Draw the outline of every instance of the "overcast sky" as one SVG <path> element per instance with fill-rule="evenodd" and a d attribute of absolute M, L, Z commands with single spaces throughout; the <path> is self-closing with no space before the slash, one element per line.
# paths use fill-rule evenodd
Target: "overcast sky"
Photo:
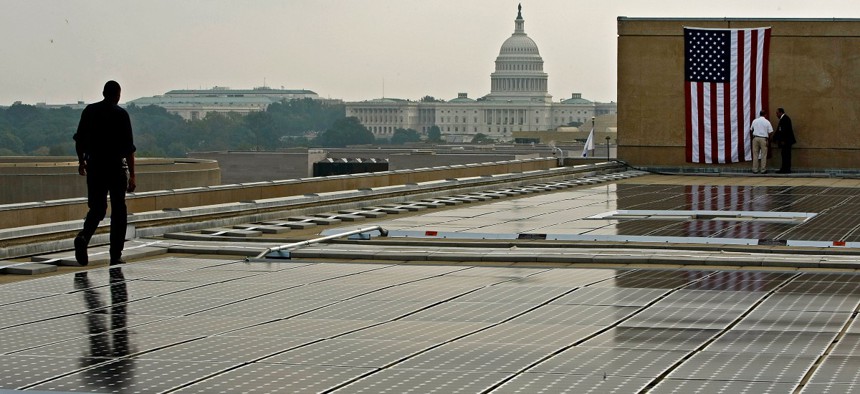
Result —
<path fill-rule="evenodd" d="M 50 0 L 1 0 L 0 9 L 0 106 L 15 102 L 56 104 L 99 101 L 104 81 L 115 78 L 123 87 L 123 102 L 176 89 L 207 89 L 217 85 L 240 89 L 266 85 L 273 88 L 308 89 L 326 97 L 355 101 L 384 97 L 415 99 L 428 95 L 448 100 L 465 91 L 474 99 L 490 92 L 490 76 L 501 44 L 512 34 L 519 0 L 153 0 L 138 1 Z M 601 101 L 616 101 L 616 67 L 617 17 L 685 17 L 860 18 L 860 4 L 853 1 L 819 0 L 709 0 L 522 0 L 525 31 L 538 45 L 549 79 L 549 92 L 556 101 L 579 91 L 586 98 Z"/>

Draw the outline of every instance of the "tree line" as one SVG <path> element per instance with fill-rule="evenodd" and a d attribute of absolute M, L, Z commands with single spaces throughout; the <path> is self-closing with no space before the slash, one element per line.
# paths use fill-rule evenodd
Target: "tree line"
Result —
<path fill-rule="evenodd" d="M 158 106 L 139 107 L 132 105 L 127 107 L 133 127 L 138 157 L 183 157 L 190 151 L 247 150 L 275 150 L 294 147 L 341 147 L 352 145 L 390 143 L 397 144 L 421 141 L 421 134 L 411 129 L 397 129 L 390 140 L 379 141 L 354 117 L 346 118 L 344 104 L 332 104 L 310 99 L 275 102 L 264 111 L 247 114 L 211 112 L 199 120 L 186 120 Z M 0 156 L 24 155 L 61 156 L 75 154 L 73 137 L 82 110 L 70 108 L 48 108 L 19 104 L 0 109 Z M 439 134 L 430 132 L 430 139 L 439 141 Z"/>

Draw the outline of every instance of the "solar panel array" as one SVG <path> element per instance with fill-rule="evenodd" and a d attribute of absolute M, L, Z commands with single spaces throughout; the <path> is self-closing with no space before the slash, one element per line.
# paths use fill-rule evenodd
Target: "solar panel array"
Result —
<path fill-rule="evenodd" d="M 594 236 L 609 236 L 623 242 L 629 237 L 651 237 L 657 239 L 671 237 L 729 238 L 756 240 L 780 240 L 830 242 L 860 242 L 860 196 L 854 188 L 795 186 L 693 185 L 639 184 L 633 179 L 625 182 L 562 190 L 495 201 L 484 204 L 466 204 L 444 210 L 428 212 L 418 216 L 381 218 L 372 222 L 388 230 L 412 232 L 469 233 L 490 237 L 494 234 L 536 234 Z M 789 212 L 815 214 L 813 218 L 801 223 L 758 219 L 670 218 L 664 217 L 596 219 L 592 217 L 617 210 L 670 211 L 686 212 L 705 211 L 746 212 Z M 352 230 L 356 227 L 341 225 L 332 232 Z"/>
<path fill-rule="evenodd" d="M 211 259 L 170 257 L 121 267 L 105 268 L 2 285 L 0 295 L 0 388 L 72 392 L 324 392 L 347 393 L 424 392 L 428 393 L 617 392 L 793 392 L 856 392 L 860 330 L 855 317 L 860 299 L 860 277 L 850 274 L 742 271 L 638 270 L 361 264 L 304 262 L 250 263 Z"/>

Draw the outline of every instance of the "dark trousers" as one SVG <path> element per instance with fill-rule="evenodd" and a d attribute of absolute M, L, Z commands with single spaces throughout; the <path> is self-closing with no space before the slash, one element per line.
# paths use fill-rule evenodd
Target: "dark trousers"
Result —
<path fill-rule="evenodd" d="M 107 198 L 110 194 L 111 209 L 110 244 L 110 258 L 115 261 L 121 258 L 126 234 L 127 218 L 127 208 L 125 200 L 128 179 L 123 168 L 119 167 L 111 170 L 93 169 L 88 169 L 87 182 L 89 210 L 85 219 L 83 229 L 78 235 L 84 237 L 88 242 L 96 231 L 100 221 L 105 218 L 108 205 Z"/>
<path fill-rule="evenodd" d="M 792 144 L 782 144 L 781 149 L 781 166 L 780 171 L 785 172 L 791 172 L 791 152 Z"/>

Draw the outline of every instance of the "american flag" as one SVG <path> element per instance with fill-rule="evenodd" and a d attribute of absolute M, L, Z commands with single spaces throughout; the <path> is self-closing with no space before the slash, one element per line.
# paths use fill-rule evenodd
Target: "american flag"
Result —
<path fill-rule="evenodd" d="M 742 29 L 720 29 L 684 28 L 685 56 L 686 136 L 686 161 L 693 163 L 731 163 L 753 160 L 749 138 L 749 126 L 759 111 L 766 108 L 768 101 L 768 56 L 771 32 L 770 28 Z"/>

